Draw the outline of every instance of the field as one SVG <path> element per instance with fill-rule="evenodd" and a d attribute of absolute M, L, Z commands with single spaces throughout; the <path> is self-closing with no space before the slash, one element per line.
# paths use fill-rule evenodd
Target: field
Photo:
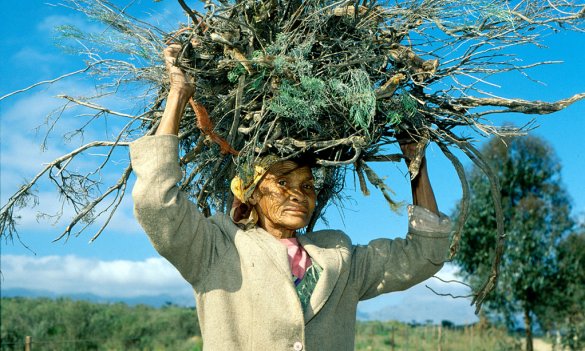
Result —
<path fill-rule="evenodd" d="M 48 299 L 2 298 L 0 311 L 1 319 L 0 350 L 24 350 L 27 339 L 31 351 L 42 350 L 68 351 L 101 350 L 148 350 L 197 351 L 202 349 L 202 341 L 194 309 L 170 305 L 160 308 L 155 308 L 142 305 L 130 306 L 123 304 L 104 304 L 66 299 Z M 523 350 L 522 337 L 509 334 L 505 328 L 483 323 L 467 326 L 455 326 L 443 321 L 442 325 L 420 324 L 415 325 L 396 322 L 367 321 L 357 323 L 356 333 L 355 350 L 366 351 L 492 351 Z M 552 351 L 551 345 L 540 340 L 535 340 L 535 351 Z"/>
<path fill-rule="evenodd" d="M 501 351 L 524 350 L 524 342 L 522 337 L 509 334 L 504 328 L 486 324 L 479 324 L 467 326 L 454 326 L 446 327 L 435 325 L 420 325 L 414 326 L 396 322 L 359 322 L 357 328 L 355 350 L 366 351 L 484 351 Z M 541 339 L 535 339 L 534 344 L 534 351 L 553 351 L 550 343 Z"/>

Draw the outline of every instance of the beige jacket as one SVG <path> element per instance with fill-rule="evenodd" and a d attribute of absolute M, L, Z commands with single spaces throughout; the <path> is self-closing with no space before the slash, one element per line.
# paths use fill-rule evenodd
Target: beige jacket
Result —
<path fill-rule="evenodd" d="M 406 239 L 377 239 L 366 246 L 352 245 L 350 238 L 341 231 L 324 230 L 300 236 L 298 240 L 308 253 L 323 269 L 307 309 L 303 311 L 293 284 L 285 246 L 261 228 L 244 231 L 234 225 L 227 215 L 218 214 L 206 219 L 176 185 L 182 176 L 178 161 L 178 137 L 169 135 L 144 137 L 131 144 L 132 165 L 137 178 L 133 192 L 135 215 L 158 252 L 172 263 L 193 287 L 205 350 L 231 351 L 236 350 L 320 350 L 353 350 L 357 302 L 384 293 L 406 289 L 430 277 L 440 269 L 448 251 L 450 227 L 448 219 L 438 217 L 423 208 L 411 206 L 409 210 L 409 232 Z"/>

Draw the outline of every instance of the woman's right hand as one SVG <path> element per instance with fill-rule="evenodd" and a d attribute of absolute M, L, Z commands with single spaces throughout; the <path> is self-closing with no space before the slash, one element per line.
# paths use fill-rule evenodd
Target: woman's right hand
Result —
<path fill-rule="evenodd" d="M 170 88 L 162 117 L 159 125 L 155 133 L 157 135 L 163 135 L 167 134 L 178 135 L 179 131 L 180 122 L 187 104 L 192 97 L 195 91 L 194 79 L 180 68 L 176 63 L 181 51 L 181 45 L 174 44 L 167 47 L 163 52 L 167 71 L 169 75 L 170 83 Z"/>
<path fill-rule="evenodd" d="M 176 63 L 176 61 L 180 54 L 182 49 L 179 44 L 172 44 L 164 49 L 163 53 L 166 67 L 170 81 L 170 92 L 179 93 L 179 95 L 191 97 L 195 90 L 195 82 L 192 76 L 183 71 Z"/>

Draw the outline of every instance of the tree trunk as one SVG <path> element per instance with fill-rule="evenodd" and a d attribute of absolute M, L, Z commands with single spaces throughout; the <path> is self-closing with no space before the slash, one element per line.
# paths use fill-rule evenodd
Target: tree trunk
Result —
<path fill-rule="evenodd" d="M 530 310 L 529 309 L 525 307 L 524 310 L 525 334 L 526 332 L 526 346 L 525 350 L 528 351 L 533 351 L 533 347 L 532 326 L 532 318 L 530 314 Z"/>

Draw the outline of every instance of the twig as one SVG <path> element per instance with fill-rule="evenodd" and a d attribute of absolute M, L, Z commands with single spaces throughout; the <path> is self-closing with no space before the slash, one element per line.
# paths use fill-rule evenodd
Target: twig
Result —
<path fill-rule="evenodd" d="M 490 188 L 496 217 L 497 237 L 495 251 L 491 269 L 489 276 L 482 286 L 477 292 L 472 304 L 476 304 L 476 313 L 479 313 L 482 304 L 487 295 L 494 289 L 499 275 L 500 263 L 503 256 L 505 245 L 504 217 L 500 199 L 501 195 L 500 190 L 499 181 L 489 164 L 485 161 L 481 153 L 468 143 L 462 143 L 449 132 L 444 132 L 449 140 L 457 144 L 460 148 L 484 173 L 487 177 L 490 183 Z"/>
<path fill-rule="evenodd" d="M 13 195 L 9 199 L 5 205 L 0 210 L 0 217 L 2 221 L 2 235 L 4 235 L 6 217 L 5 217 L 9 210 L 11 212 L 13 208 L 23 195 L 29 191 L 44 174 L 55 167 L 59 168 L 62 163 L 76 156 L 84 151 L 95 147 L 110 146 L 116 145 L 121 146 L 129 146 L 128 142 L 95 141 L 84 145 L 62 156 L 57 158 L 48 164 L 28 182 L 23 186 Z"/>
<path fill-rule="evenodd" d="M 127 114 L 120 112 L 114 111 L 108 108 L 95 104 L 77 99 L 67 95 L 57 95 L 57 97 L 61 98 L 82 106 L 101 111 L 105 113 L 113 115 L 132 119 L 133 120 L 151 121 L 154 119 L 143 116 L 153 113 L 149 111 L 137 116 Z"/>
<path fill-rule="evenodd" d="M 0 97 L 0 101 L 13 95 L 18 94 L 24 92 L 41 85 L 54 83 L 68 77 L 78 74 L 86 72 L 94 66 L 102 63 L 108 60 L 103 60 L 101 61 L 95 62 L 88 65 L 85 68 L 62 75 L 56 78 L 35 83 L 25 88 L 17 90 Z"/>
<path fill-rule="evenodd" d="M 462 164 L 451 152 L 445 144 L 441 142 L 437 142 L 437 144 L 445 156 L 450 160 L 454 167 L 459 178 L 462 189 L 462 198 L 459 205 L 457 224 L 454 231 L 451 243 L 450 250 L 449 260 L 452 260 L 458 252 L 459 244 L 463 228 L 468 217 L 469 209 L 469 201 L 470 197 L 469 192 L 469 184 Z"/>
<path fill-rule="evenodd" d="M 547 114 L 559 111 L 567 107 L 576 102 L 585 98 L 585 93 L 579 93 L 567 98 L 551 103 L 540 101 L 531 101 L 519 99 L 489 98 L 464 97 L 453 100 L 452 104 L 467 108 L 483 106 L 498 106 L 507 107 L 508 110 L 500 112 L 519 112 L 525 114 Z"/>
<path fill-rule="evenodd" d="M 425 285 L 426 288 L 430 290 L 435 294 L 439 296 L 448 296 L 454 298 L 465 298 L 474 297 L 474 294 L 466 295 L 454 295 L 450 293 L 440 293 L 436 291 L 428 285 Z"/>
<path fill-rule="evenodd" d="M 197 23 L 198 21 L 198 20 L 194 11 L 186 4 L 184 0 L 178 0 L 178 1 L 180 5 L 183 9 L 189 16 L 193 22 L 193 23 Z"/>

